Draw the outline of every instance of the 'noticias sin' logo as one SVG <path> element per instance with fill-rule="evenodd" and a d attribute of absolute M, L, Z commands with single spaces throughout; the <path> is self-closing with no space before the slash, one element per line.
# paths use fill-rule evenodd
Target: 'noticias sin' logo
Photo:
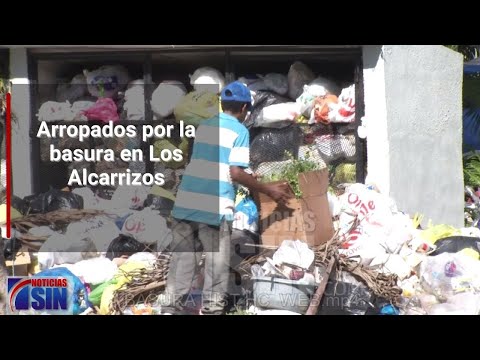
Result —
<path fill-rule="evenodd" d="M 31 308 L 35 310 L 67 310 L 68 304 L 68 283 L 66 278 L 39 278 L 9 277 L 7 282 L 9 305 L 10 312 L 21 310 L 27 310 Z"/>

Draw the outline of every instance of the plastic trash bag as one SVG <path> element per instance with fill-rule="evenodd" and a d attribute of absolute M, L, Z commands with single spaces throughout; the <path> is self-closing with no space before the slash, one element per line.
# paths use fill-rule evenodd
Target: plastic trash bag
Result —
<path fill-rule="evenodd" d="M 124 66 L 118 65 L 105 65 L 93 71 L 84 70 L 84 74 L 86 79 L 88 90 L 91 95 L 100 98 L 112 98 L 116 96 L 118 92 L 126 88 L 126 87 L 129 82 L 129 76 L 128 71 Z"/>
<path fill-rule="evenodd" d="M 196 127 L 204 120 L 218 116 L 220 108 L 218 95 L 210 91 L 195 91 L 188 94 L 184 97 L 181 100 L 176 106 L 174 110 L 174 114 L 177 121 L 178 122 L 183 120 L 185 125 L 193 125 Z"/>
<path fill-rule="evenodd" d="M 86 288 L 82 281 L 70 271 L 66 268 L 58 267 L 59 268 L 50 269 L 42 271 L 34 275 L 34 277 L 46 277 L 67 278 L 68 282 L 68 287 L 72 292 L 72 296 L 71 300 L 73 315 L 77 315 L 81 313 L 91 306 L 92 306 L 91 302 L 88 299 L 88 293 Z"/>
<path fill-rule="evenodd" d="M 225 78 L 221 72 L 211 67 L 201 67 L 196 70 L 190 77 L 190 82 L 193 86 L 196 91 L 202 91 L 206 90 L 211 91 L 212 89 L 212 85 L 218 85 L 218 93 L 222 90 L 225 85 Z"/>
<path fill-rule="evenodd" d="M 297 104 L 299 104 L 301 114 L 309 118 L 311 114 L 313 107 L 314 102 L 316 98 L 327 95 L 327 90 L 323 86 L 319 85 L 304 85 L 303 89 L 303 93 L 296 99 Z"/>
<path fill-rule="evenodd" d="M 120 231 L 113 220 L 106 216 L 97 216 L 95 217 L 86 219 L 76 222 L 70 223 L 67 228 L 65 234 L 70 239 L 83 239 L 94 245 L 95 251 L 105 253 L 106 252 L 111 241 L 119 235 Z"/>
<path fill-rule="evenodd" d="M 320 305 L 318 315 L 366 315 L 366 313 L 374 307 L 375 297 L 364 283 L 358 280 L 352 275 L 346 272 L 340 272 L 337 277 L 333 276 L 329 279 L 323 296 Z"/>
<path fill-rule="evenodd" d="M 171 115 L 176 107 L 187 93 L 185 86 L 181 82 L 175 81 L 164 81 L 155 89 L 152 95 L 151 106 L 154 114 L 162 118 L 164 118 Z"/>
<path fill-rule="evenodd" d="M 13 237 L 9 239 L 5 239 L 3 245 L 3 255 L 5 260 L 13 260 L 17 253 L 21 248 L 23 243 L 14 237 Z"/>
<path fill-rule="evenodd" d="M 112 208 L 116 208 L 119 209 L 123 208 L 128 209 L 139 209 L 143 208 L 146 199 L 150 191 L 150 188 L 143 186 L 119 186 L 115 191 L 111 199 Z"/>
<path fill-rule="evenodd" d="M 449 225 L 443 224 L 430 227 L 420 232 L 420 237 L 425 240 L 430 242 L 431 244 L 435 244 L 438 240 L 454 236 L 458 236 L 461 235 L 461 231 Z"/>
<path fill-rule="evenodd" d="M 124 99 L 123 110 L 126 111 L 126 120 L 145 120 L 145 107 L 144 84 L 144 80 L 140 79 L 129 83 L 124 95 Z"/>
<path fill-rule="evenodd" d="M 439 255 L 427 257 L 420 265 L 420 277 L 423 289 L 428 292 L 435 295 L 440 300 L 444 300 L 458 293 L 467 292 L 477 292 L 480 288 L 480 262 L 466 255 L 459 253 L 455 254 L 447 253 L 443 253 Z"/>
<path fill-rule="evenodd" d="M 328 164 L 332 162 L 337 160 L 344 159 L 347 161 L 354 161 L 356 156 L 355 135 L 331 135 L 322 135 L 315 138 L 315 143 L 319 153 L 323 160 Z"/>
<path fill-rule="evenodd" d="M 56 90 L 56 100 L 59 102 L 64 102 L 68 101 L 68 102 L 72 103 L 86 95 L 88 93 L 86 79 L 85 75 L 81 74 L 77 74 L 79 75 L 74 76 L 69 83 L 59 83 Z"/>
<path fill-rule="evenodd" d="M 303 132 L 297 125 L 292 125 L 281 129 L 261 129 L 251 142 L 250 147 L 250 159 L 252 168 L 255 170 L 261 163 L 283 161 L 286 159 L 286 151 L 292 154 L 295 158 L 298 157 L 299 148 L 303 140 Z"/>
<path fill-rule="evenodd" d="M 261 75 L 257 74 L 258 75 L 249 75 L 242 77 L 241 76 L 238 80 L 248 87 L 251 92 L 254 93 L 261 91 L 268 91 L 269 87 L 265 84 L 263 77 Z"/>
<path fill-rule="evenodd" d="M 61 102 L 47 101 L 41 105 L 36 115 L 39 121 L 53 122 L 58 121 L 62 121 L 71 118 L 73 118 L 72 114 L 71 105 L 69 102 Z"/>
<path fill-rule="evenodd" d="M 263 81 L 266 87 L 270 90 L 280 95 L 286 95 L 288 92 L 288 79 L 285 75 L 277 73 L 268 73 L 263 77 Z"/>
<path fill-rule="evenodd" d="M 111 260 L 124 256 L 130 256 L 135 253 L 142 252 L 148 250 L 148 247 L 144 244 L 143 244 L 131 237 L 121 234 L 114 239 L 110 244 L 107 250 L 106 257 Z"/>
<path fill-rule="evenodd" d="M 105 282 L 110 280 L 114 277 L 117 272 L 117 266 L 111 260 L 107 258 L 99 257 L 80 261 L 71 266 L 70 269 L 74 275 L 82 279 L 85 283 L 93 285 L 98 285 Z"/>
<path fill-rule="evenodd" d="M 480 253 L 480 238 L 473 237 L 455 236 L 450 236 L 452 237 L 443 238 L 435 242 L 436 250 L 429 255 L 434 256 L 439 255 L 443 253 L 456 253 L 461 251 L 465 249 L 472 249 Z"/>
<path fill-rule="evenodd" d="M 313 120 L 318 123 L 321 123 L 327 125 L 331 122 L 330 118 L 330 114 L 333 110 L 337 108 L 338 100 L 337 96 L 329 94 L 316 98 L 313 103 Z M 311 117 L 309 123 L 312 121 Z"/>
<path fill-rule="evenodd" d="M 430 307 L 428 311 L 427 310 L 428 315 L 479 315 L 480 309 L 480 294 L 468 293 L 460 293 L 448 298 L 446 303 L 436 304 Z"/>
<path fill-rule="evenodd" d="M 46 192 L 36 195 L 31 195 L 24 198 L 25 206 L 29 214 L 44 213 L 57 210 L 74 209 L 83 209 L 83 198 L 80 196 L 70 192 L 66 192 L 56 189 L 52 189 Z"/>
<path fill-rule="evenodd" d="M 135 212 L 127 218 L 122 228 L 122 234 L 132 237 L 143 244 L 152 244 L 156 243 L 162 250 L 168 246 L 172 239 L 172 234 L 170 229 L 168 228 L 166 220 L 155 211 L 146 207 L 143 211 Z"/>
<path fill-rule="evenodd" d="M 86 187 L 81 187 L 83 188 L 77 188 L 72 190 L 72 193 L 81 196 L 83 200 L 83 208 L 86 209 L 96 209 L 96 208 L 98 204 L 98 199 L 90 188 Z"/>
<path fill-rule="evenodd" d="M 119 117 L 117 111 L 117 107 L 115 103 L 112 99 L 108 98 L 99 98 L 95 104 L 95 105 L 82 112 L 82 114 L 86 116 L 88 120 L 99 121 L 106 123 L 111 122 L 109 121 L 115 122 L 119 121 Z"/>
<path fill-rule="evenodd" d="M 341 88 L 334 82 L 323 77 L 319 76 L 320 77 L 317 77 L 312 81 L 309 84 L 310 87 L 315 86 L 320 86 L 324 88 L 328 94 L 339 96 Z"/>
<path fill-rule="evenodd" d="M 328 115 L 328 118 L 331 123 L 351 123 L 355 121 L 355 89 L 354 85 L 350 86 L 350 87 L 343 89 L 338 99 L 337 106 L 333 105 Z"/>
<path fill-rule="evenodd" d="M 56 233 L 48 238 L 39 249 L 38 256 L 38 262 L 41 269 L 48 269 L 55 265 L 62 265 L 66 263 L 73 264 L 83 260 L 99 256 L 95 246 L 91 239 L 83 236 L 79 237 L 71 237 L 58 233 Z"/>
<path fill-rule="evenodd" d="M 314 80 L 315 76 L 313 72 L 303 63 L 299 61 L 295 61 L 290 67 L 288 74 L 288 94 L 290 98 L 295 100 L 302 94 L 304 85 L 308 84 Z"/>
<path fill-rule="evenodd" d="M 253 109 L 245 120 L 243 124 L 248 128 L 255 126 L 260 126 L 256 125 L 258 116 L 263 116 L 262 110 L 266 107 L 277 104 L 281 104 L 289 102 L 290 100 L 277 94 L 267 91 L 263 91 L 256 93 L 253 97 Z"/>
<path fill-rule="evenodd" d="M 95 102 L 91 101 L 77 101 L 72 104 L 70 113 L 72 117 L 64 119 L 70 121 L 76 120 L 81 121 L 89 120 L 88 119 L 84 114 L 84 110 L 85 111 L 91 108 L 95 105 Z"/>
<path fill-rule="evenodd" d="M 252 198 L 244 198 L 236 205 L 235 209 L 233 225 L 232 224 L 233 229 L 242 230 L 246 230 L 255 233 L 258 231 L 258 220 L 259 216 L 256 204 L 255 203 Z"/>
<path fill-rule="evenodd" d="M 298 104 L 294 102 L 290 102 L 288 103 L 284 103 L 271 105 L 264 107 L 255 119 L 255 124 L 253 125 L 257 127 L 276 128 L 282 128 L 292 124 L 297 117 L 300 113 Z"/>
<path fill-rule="evenodd" d="M 314 260 L 315 256 L 314 252 L 309 248 L 307 244 L 299 240 L 284 240 L 281 245 L 276 251 L 273 256 L 273 262 L 277 265 L 284 264 L 288 264 L 298 266 L 304 269 L 308 269 L 312 264 Z"/>

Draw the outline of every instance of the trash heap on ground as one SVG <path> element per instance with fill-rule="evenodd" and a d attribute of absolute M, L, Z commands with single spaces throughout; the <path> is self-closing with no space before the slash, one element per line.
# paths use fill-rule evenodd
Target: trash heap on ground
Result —
<path fill-rule="evenodd" d="M 391 200 L 372 185 L 355 184 L 355 87 L 351 83 L 343 89 L 329 79 L 315 75 L 304 63 L 294 62 L 286 74 L 245 75 L 239 78 L 252 92 L 254 106 L 245 123 L 251 134 L 251 169 L 267 182 L 288 181 L 295 196 L 287 205 L 279 206 L 266 196 L 240 188 L 237 196 L 233 238 L 232 275 L 241 279 L 231 313 L 273 314 L 478 314 L 480 307 L 479 229 L 475 228 L 455 229 L 446 225 L 420 227 L 421 216 L 402 213 Z M 168 277 L 169 247 L 172 238 L 170 214 L 186 163 L 156 163 L 154 171 L 166 174 L 166 186 L 75 188 L 54 189 L 20 199 L 14 198 L 12 213 L 14 235 L 3 250 L 11 270 L 18 275 L 51 276 L 71 276 L 74 280 L 74 314 L 159 314 L 162 310 L 157 301 Z M 38 113 L 38 120 L 53 123 L 65 121 L 94 121 L 103 123 L 141 120 L 145 118 L 144 80 L 132 80 L 125 67 L 114 65 L 75 75 L 70 84 L 58 86 L 55 101 L 43 102 Z M 213 68 L 201 68 L 192 73 L 190 87 L 172 79 L 155 85 L 150 103 L 155 120 L 175 123 L 182 120 L 195 126 L 219 112 L 219 96 L 210 86 L 224 87 L 226 78 Z M 141 147 L 140 139 L 95 139 L 93 146 L 111 148 L 117 157 L 122 149 Z M 145 163 L 127 162 L 95 163 L 95 172 L 145 171 Z M 187 153 L 191 144 L 180 139 L 154 139 L 154 151 L 179 147 Z M 57 148 L 74 149 L 92 145 L 69 139 L 60 139 Z M 70 163 L 67 169 L 91 169 L 91 163 Z M 42 145 L 41 160 L 48 161 L 48 141 Z M 202 287 L 201 275 L 192 286 L 192 294 Z M 359 135 L 366 137 L 367 127 L 360 126 Z"/>

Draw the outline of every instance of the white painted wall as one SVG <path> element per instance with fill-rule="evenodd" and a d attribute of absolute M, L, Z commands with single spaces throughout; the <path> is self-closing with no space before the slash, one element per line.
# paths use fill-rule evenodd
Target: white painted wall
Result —
<path fill-rule="evenodd" d="M 390 194 L 390 173 L 388 170 L 390 167 L 390 146 L 388 141 L 387 116 L 387 112 L 385 94 L 385 66 L 384 61 L 381 55 L 382 49 L 382 45 L 367 45 L 362 48 L 364 72 L 363 70 L 364 82 L 365 118 L 368 123 L 366 125 L 368 130 L 367 145 L 367 161 L 368 173 L 366 181 L 370 183 L 374 183 L 383 194 Z"/>
<path fill-rule="evenodd" d="M 22 197 L 32 194 L 32 183 L 31 153 L 32 149 L 29 135 L 30 123 L 30 95 L 28 75 L 27 52 L 25 48 L 10 49 L 10 76 L 12 83 L 12 112 L 17 118 L 17 122 L 12 125 L 12 178 L 13 193 L 17 196 Z"/>
<path fill-rule="evenodd" d="M 364 47 L 365 77 L 365 97 L 369 131 L 368 140 L 368 168 L 372 180 L 378 183 L 379 187 L 393 198 L 401 210 L 411 214 L 419 212 L 425 215 L 425 222 L 431 219 L 434 224 L 446 223 L 458 227 L 463 227 L 463 205 L 462 128 L 462 98 L 463 60 L 461 55 L 439 45 L 414 46 L 406 45 L 384 45 L 380 54 L 378 46 L 368 46 Z"/>

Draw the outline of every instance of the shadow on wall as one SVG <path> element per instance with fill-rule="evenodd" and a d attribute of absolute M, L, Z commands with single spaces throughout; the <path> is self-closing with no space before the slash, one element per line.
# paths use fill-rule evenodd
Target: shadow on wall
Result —
<path fill-rule="evenodd" d="M 363 51 L 363 65 L 364 69 L 373 69 L 375 68 L 382 55 L 382 50 L 383 46 L 379 45 L 366 45 L 365 47 L 365 51 Z"/>

